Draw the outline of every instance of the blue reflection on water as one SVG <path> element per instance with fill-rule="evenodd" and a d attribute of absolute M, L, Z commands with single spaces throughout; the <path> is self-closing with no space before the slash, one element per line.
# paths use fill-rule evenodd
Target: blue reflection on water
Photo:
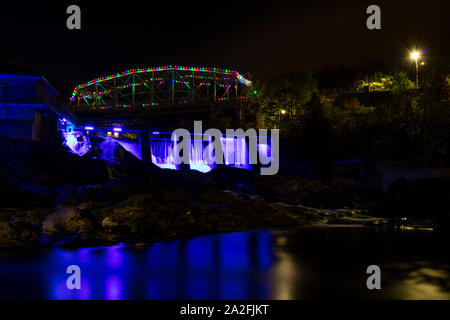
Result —
<path fill-rule="evenodd" d="M 269 233 L 267 232 L 260 232 L 257 238 L 258 242 L 257 253 L 258 260 L 258 264 L 260 271 L 263 271 L 268 269 L 271 265 L 273 261 L 273 254 L 272 250 L 267 249 L 272 247 L 272 239 Z"/>
<path fill-rule="evenodd" d="M 244 271 L 249 267 L 249 263 L 248 240 L 249 236 L 245 233 L 233 233 L 223 235 L 220 239 L 220 268 L 225 271 L 230 271 L 235 270 L 240 271 Z"/>
<path fill-rule="evenodd" d="M 207 236 L 184 240 L 157 243 L 148 247 L 130 247 L 122 245 L 71 250 L 51 249 L 36 251 L 0 251 L 0 299 L 284 299 L 319 298 L 448 299 L 450 266 L 447 251 L 448 235 L 439 233 L 379 230 L 379 229 L 344 226 L 310 227 L 284 230 L 258 231 Z M 374 294 L 358 282 L 354 282 L 355 276 L 375 261 L 384 264 L 384 289 Z M 81 290 L 68 290 L 66 284 L 67 279 L 66 268 L 73 263 L 81 268 Z"/>
<path fill-rule="evenodd" d="M 186 240 L 163 242 L 144 248 L 129 247 L 122 245 L 107 247 L 84 248 L 76 250 L 55 249 L 46 254 L 18 259 L 12 258 L 3 261 L 0 265 L 0 279 L 3 285 L 0 291 L 0 298 L 15 296 L 6 296 L 7 287 L 30 287 L 29 293 L 31 299 L 67 299 L 71 300 L 100 299 L 112 300 L 127 299 L 236 299 L 248 297 L 251 280 L 250 272 L 268 269 L 273 261 L 270 231 L 252 231 L 201 237 Z M 73 264 L 81 267 L 81 290 L 69 290 L 65 284 L 70 274 L 66 274 L 67 267 Z"/>
<path fill-rule="evenodd" d="M 186 248 L 188 260 L 188 267 L 194 269 L 198 269 L 202 270 L 211 268 L 214 263 L 214 248 L 215 242 L 208 237 L 202 237 L 198 238 L 195 238 L 189 241 Z"/>
<path fill-rule="evenodd" d="M 106 249 L 106 264 L 112 269 L 117 269 L 121 267 L 123 262 L 123 253 L 121 252 L 121 248 L 125 247 L 123 245 L 119 245 L 117 246 L 113 246 Z"/>
<path fill-rule="evenodd" d="M 122 297 L 122 282 L 120 278 L 118 276 L 114 275 L 110 275 L 106 280 L 105 289 L 105 299 L 108 300 L 120 300 Z"/>
<path fill-rule="evenodd" d="M 86 278 L 81 278 L 81 290 L 71 290 L 67 289 L 66 280 L 69 275 L 65 275 L 58 277 L 54 277 L 51 284 L 52 288 L 50 299 L 57 300 L 87 300 L 91 298 L 90 280 Z"/>

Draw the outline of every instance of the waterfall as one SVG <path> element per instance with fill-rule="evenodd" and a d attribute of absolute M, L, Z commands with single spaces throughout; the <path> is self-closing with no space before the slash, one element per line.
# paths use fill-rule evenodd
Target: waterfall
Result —
<path fill-rule="evenodd" d="M 114 160 L 116 157 L 116 152 L 117 146 L 115 142 L 115 141 L 110 138 L 106 138 L 105 140 L 100 143 L 99 149 L 102 151 L 101 156 L 102 159 L 109 162 Z"/>
<path fill-rule="evenodd" d="M 189 154 L 190 162 L 190 169 L 192 170 L 196 170 L 205 173 L 210 171 L 216 166 L 213 164 L 208 164 L 206 155 L 203 154 L 203 152 L 206 148 L 205 142 L 201 141 L 199 142 L 201 143 L 195 143 L 195 139 L 191 139 L 190 156 Z M 212 141 L 211 137 L 209 137 L 209 141 L 206 143 L 212 143 Z"/>
<path fill-rule="evenodd" d="M 178 169 L 174 159 L 173 152 L 175 145 L 173 141 L 169 138 L 150 138 L 150 143 L 152 163 L 153 163 L 161 168 L 166 169 L 174 169 L 174 170 Z"/>
<path fill-rule="evenodd" d="M 156 165 L 162 168 L 175 169 L 177 171 L 178 167 L 175 163 L 174 155 L 172 153 L 176 145 L 175 142 L 168 138 L 151 138 L 150 142 L 152 158 L 152 162 Z M 208 172 L 216 166 L 212 165 L 209 165 L 203 154 L 203 150 L 205 146 L 204 142 L 202 140 L 200 144 L 196 144 L 194 139 L 191 139 L 191 144 L 189 150 L 189 165 L 191 170 L 196 170 L 204 173 Z"/>
<path fill-rule="evenodd" d="M 248 144 L 245 136 L 225 136 L 221 138 L 224 161 L 224 165 L 245 169 L 251 169 Z M 152 163 L 160 167 L 160 168 L 178 170 L 179 166 L 175 162 L 174 154 L 176 154 L 176 143 L 170 138 L 149 138 Z M 209 158 L 215 158 L 213 148 L 207 148 L 207 144 L 213 144 L 211 135 L 207 141 L 201 141 L 201 143 L 195 143 L 195 137 L 192 135 L 189 150 L 189 166 L 191 170 L 196 170 L 205 173 L 211 171 L 217 164 L 208 164 L 208 158 L 204 152 L 210 149 L 212 153 Z M 116 146 L 115 141 L 129 152 L 141 160 L 142 158 L 139 142 L 132 141 L 128 141 L 120 139 L 107 138 L 100 146 L 102 153 L 102 158 L 109 161 L 115 157 Z M 89 137 L 82 132 L 76 132 L 64 133 L 65 143 L 68 147 L 70 151 L 81 156 L 87 153 L 91 147 Z M 257 143 L 257 151 L 262 162 L 268 163 L 271 159 L 271 149 L 269 143 Z M 203 139 L 202 135 L 199 139 Z"/>
<path fill-rule="evenodd" d="M 80 156 L 84 155 L 89 151 L 91 147 L 90 142 L 87 136 L 86 136 L 81 132 L 71 132 L 69 133 L 65 133 L 63 134 L 64 140 L 64 144 L 68 147 L 71 152 Z"/>
<path fill-rule="evenodd" d="M 245 137 L 222 137 L 221 140 L 223 151 L 225 165 L 245 169 L 251 169 L 251 165 L 249 159 L 248 143 Z M 175 162 L 173 153 L 176 143 L 169 138 L 150 138 L 150 142 L 152 162 L 162 168 L 174 169 L 175 170 L 179 169 Z M 192 136 L 189 151 L 189 166 L 191 170 L 195 170 L 206 173 L 212 170 L 216 164 L 208 164 L 206 155 L 204 154 L 207 144 L 212 143 L 212 139 L 210 136 L 209 141 L 201 141 L 201 143 L 195 143 L 196 140 Z M 257 149 L 261 159 L 270 159 L 270 145 L 257 143 Z M 213 153 L 211 156 L 214 157 Z"/>
<path fill-rule="evenodd" d="M 257 146 L 258 153 L 262 163 L 267 163 L 271 161 L 271 149 L 269 144 L 266 144 L 258 143 Z"/>
<path fill-rule="evenodd" d="M 247 142 L 245 137 L 222 137 L 221 139 L 224 156 L 224 162 L 226 166 L 232 166 L 237 168 L 250 169 L 251 167 L 249 163 L 249 158 L 248 153 Z"/>

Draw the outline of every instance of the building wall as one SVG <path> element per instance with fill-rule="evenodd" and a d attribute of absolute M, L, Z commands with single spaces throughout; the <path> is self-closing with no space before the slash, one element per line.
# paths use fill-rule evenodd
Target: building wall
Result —
<path fill-rule="evenodd" d="M 34 76 L 27 77 L 26 75 L 6 75 L 0 74 L 0 136 L 3 136 L 16 139 L 22 139 L 45 142 L 54 144 L 56 140 L 57 120 L 57 115 L 50 112 L 49 106 L 51 105 L 54 92 L 42 83 L 42 79 L 40 80 Z"/>
<path fill-rule="evenodd" d="M 31 140 L 33 136 L 33 125 L 35 118 L 35 112 L 32 108 L 26 107 L 18 107 L 15 105 L 0 105 L 0 136 L 2 136 L 19 139 L 26 139 Z"/>
<path fill-rule="evenodd" d="M 0 136 L 4 137 L 8 137 L 16 139 L 23 139 L 30 140 L 32 136 L 32 125 L 28 122 L 23 123 L 18 121 L 14 121 L 16 122 L 1 123 L 0 121 Z"/>
<path fill-rule="evenodd" d="M 39 141 L 47 143 L 53 145 L 55 145 L 57 141 L 57 118 L 53 116 L 48 114 L 44 114 L 42 118 L 41 134 L 39 138 L 38 137 Z"/>

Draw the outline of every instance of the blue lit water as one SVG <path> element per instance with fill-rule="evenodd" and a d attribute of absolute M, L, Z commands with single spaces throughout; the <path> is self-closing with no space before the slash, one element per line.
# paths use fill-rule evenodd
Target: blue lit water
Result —
<path fill-rule="evenodd" d="M 431 231 L 389 231 L 378 229 L 344 226 L 321 226 L 296 229 L 262 230 L 207 236 L 184 240 L 157 243 L 148 247 L 132 247 L 122 246 L 85 248 L 72 250 L 54 249 L 35 251 L 0 251 L 0 299 L 307 299 L 311 298 L 402 299 L 450 299 L 450 267 L 447 246 L 448 236 Z M 366 267 L 372 264 L 380 265 L 382 273 L 382 290 L 370 291 L 366 288 Z M 66 268 L 73 264 L 79 265 L 82 272 L 81 290 L 69 290 L 66 286 Z"/>
<path fill-rule="evenodd" d="M 221 138 L 222 160 L 225 165 L 245 169 L 251 169 L 248 147 L 245 137 L 227 137 L 225 136 Z M 162 137 L 153 137 L 149 138 L 152 163 L 164 169 L 180 170 L 180 167 L 176 160 L 176 156 L 178 153 L 177 144 L 172 138 Z M 190 169 L 205 173 L 210 171 L 215 168 L 215 163 L 208 163 L 209 158 L 215 159 L 215 149 L 212 148 L 213 142 L 211 137 L 206 141 L 200 140 L 200 143 L 195 143 L 196 139 L 192 138 L 188 149 Z M 142 160 L 142 151 L 140 147 L 139 141 L 119 138 L 115 138 L 108 136 L 97 146 L 101 151 L 101 158 L 107 161 L 111 161 L 119 156 L 120 149 L 117 148 L 117 143 L 137 158 Z M 91 138 L 87 133 L 80 131 L 64 133 L 64 143 L 72 153 L 82 156 L 89 152 L 92 147 Z M 266 143 L 257 143 L 256 148 L 260 161 L 266 165 L 271 160 L 271 149 L 270 145 Z M 206 149 L 207 145 L 211 145 L 211 149 Z"/>

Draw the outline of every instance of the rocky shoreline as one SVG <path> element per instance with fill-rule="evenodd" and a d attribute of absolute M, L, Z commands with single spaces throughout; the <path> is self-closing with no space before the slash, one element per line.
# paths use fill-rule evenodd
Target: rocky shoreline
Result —
<path fill-rule="evenodd" d="M 327 223 L 338 224 L 356 224 L 387 227 L 411 224 L 412 220 L 405 221 L 401 216 L 386 218 L 371 217 L 371 213 L 376 206 L 365 195 L 350 188 L 341 182 L 325 182 L 285 176 L 256 176 L 253 172 L 229 167 L 218 167 L 206 175 L 193 171 L 174 171 L 161 169 L 151 164 L 139 161 L 117 146 L 117 160 L 112 162 L 105 161 L 92 154 L 80 158 L 65 151 L 45 154 L 45 161 L 34 161 L 31 165 L 26 162 L 27 158 L 39 159 L 33 145 L 16 144 L 11 146 L 16 157 L 11 161 L 1 161 L 0 190 L 2 197 L 0 212 L 0 248 L 23 247 L 74 247 L 115 244 L 120 242 L 130 244 L 145 243 L 191 237 L 200 235 L 247 230 L 302 226 Z M 417 225 L 434 228 L 434 222 L 423 219 Z"/>
<path fill-rule="evenodd" d="M 270 203 L 260 199 L 238 194 L 232 191 L 226 190 L 199 194 L 197 199 L 186 199 L 185 195 L 178 193 L 172 194 L 162 203 L 162 194 L 138 194 L 111 206 L 103 207 L 92 201 L 81 203 L 75 206 L 57 206 L 53 212 L 11 211 L 7 221 L 0 222 L 0 247 L 34 246 L 55 247 L 106 245 L 122 242 L 128 244 L 145 243 L 191 237 L 200 235 L 259 229 L 301 226 L 328 223 L 354 223 L 372 225 L 386 225 L 388 220 L 380 218 L 373 218 L 353 210 L 335 211 L 322 210 L 296 205 L 289 205 L 281 203 Z M 129 183 L 121 183 L 123 187 Z"/>

